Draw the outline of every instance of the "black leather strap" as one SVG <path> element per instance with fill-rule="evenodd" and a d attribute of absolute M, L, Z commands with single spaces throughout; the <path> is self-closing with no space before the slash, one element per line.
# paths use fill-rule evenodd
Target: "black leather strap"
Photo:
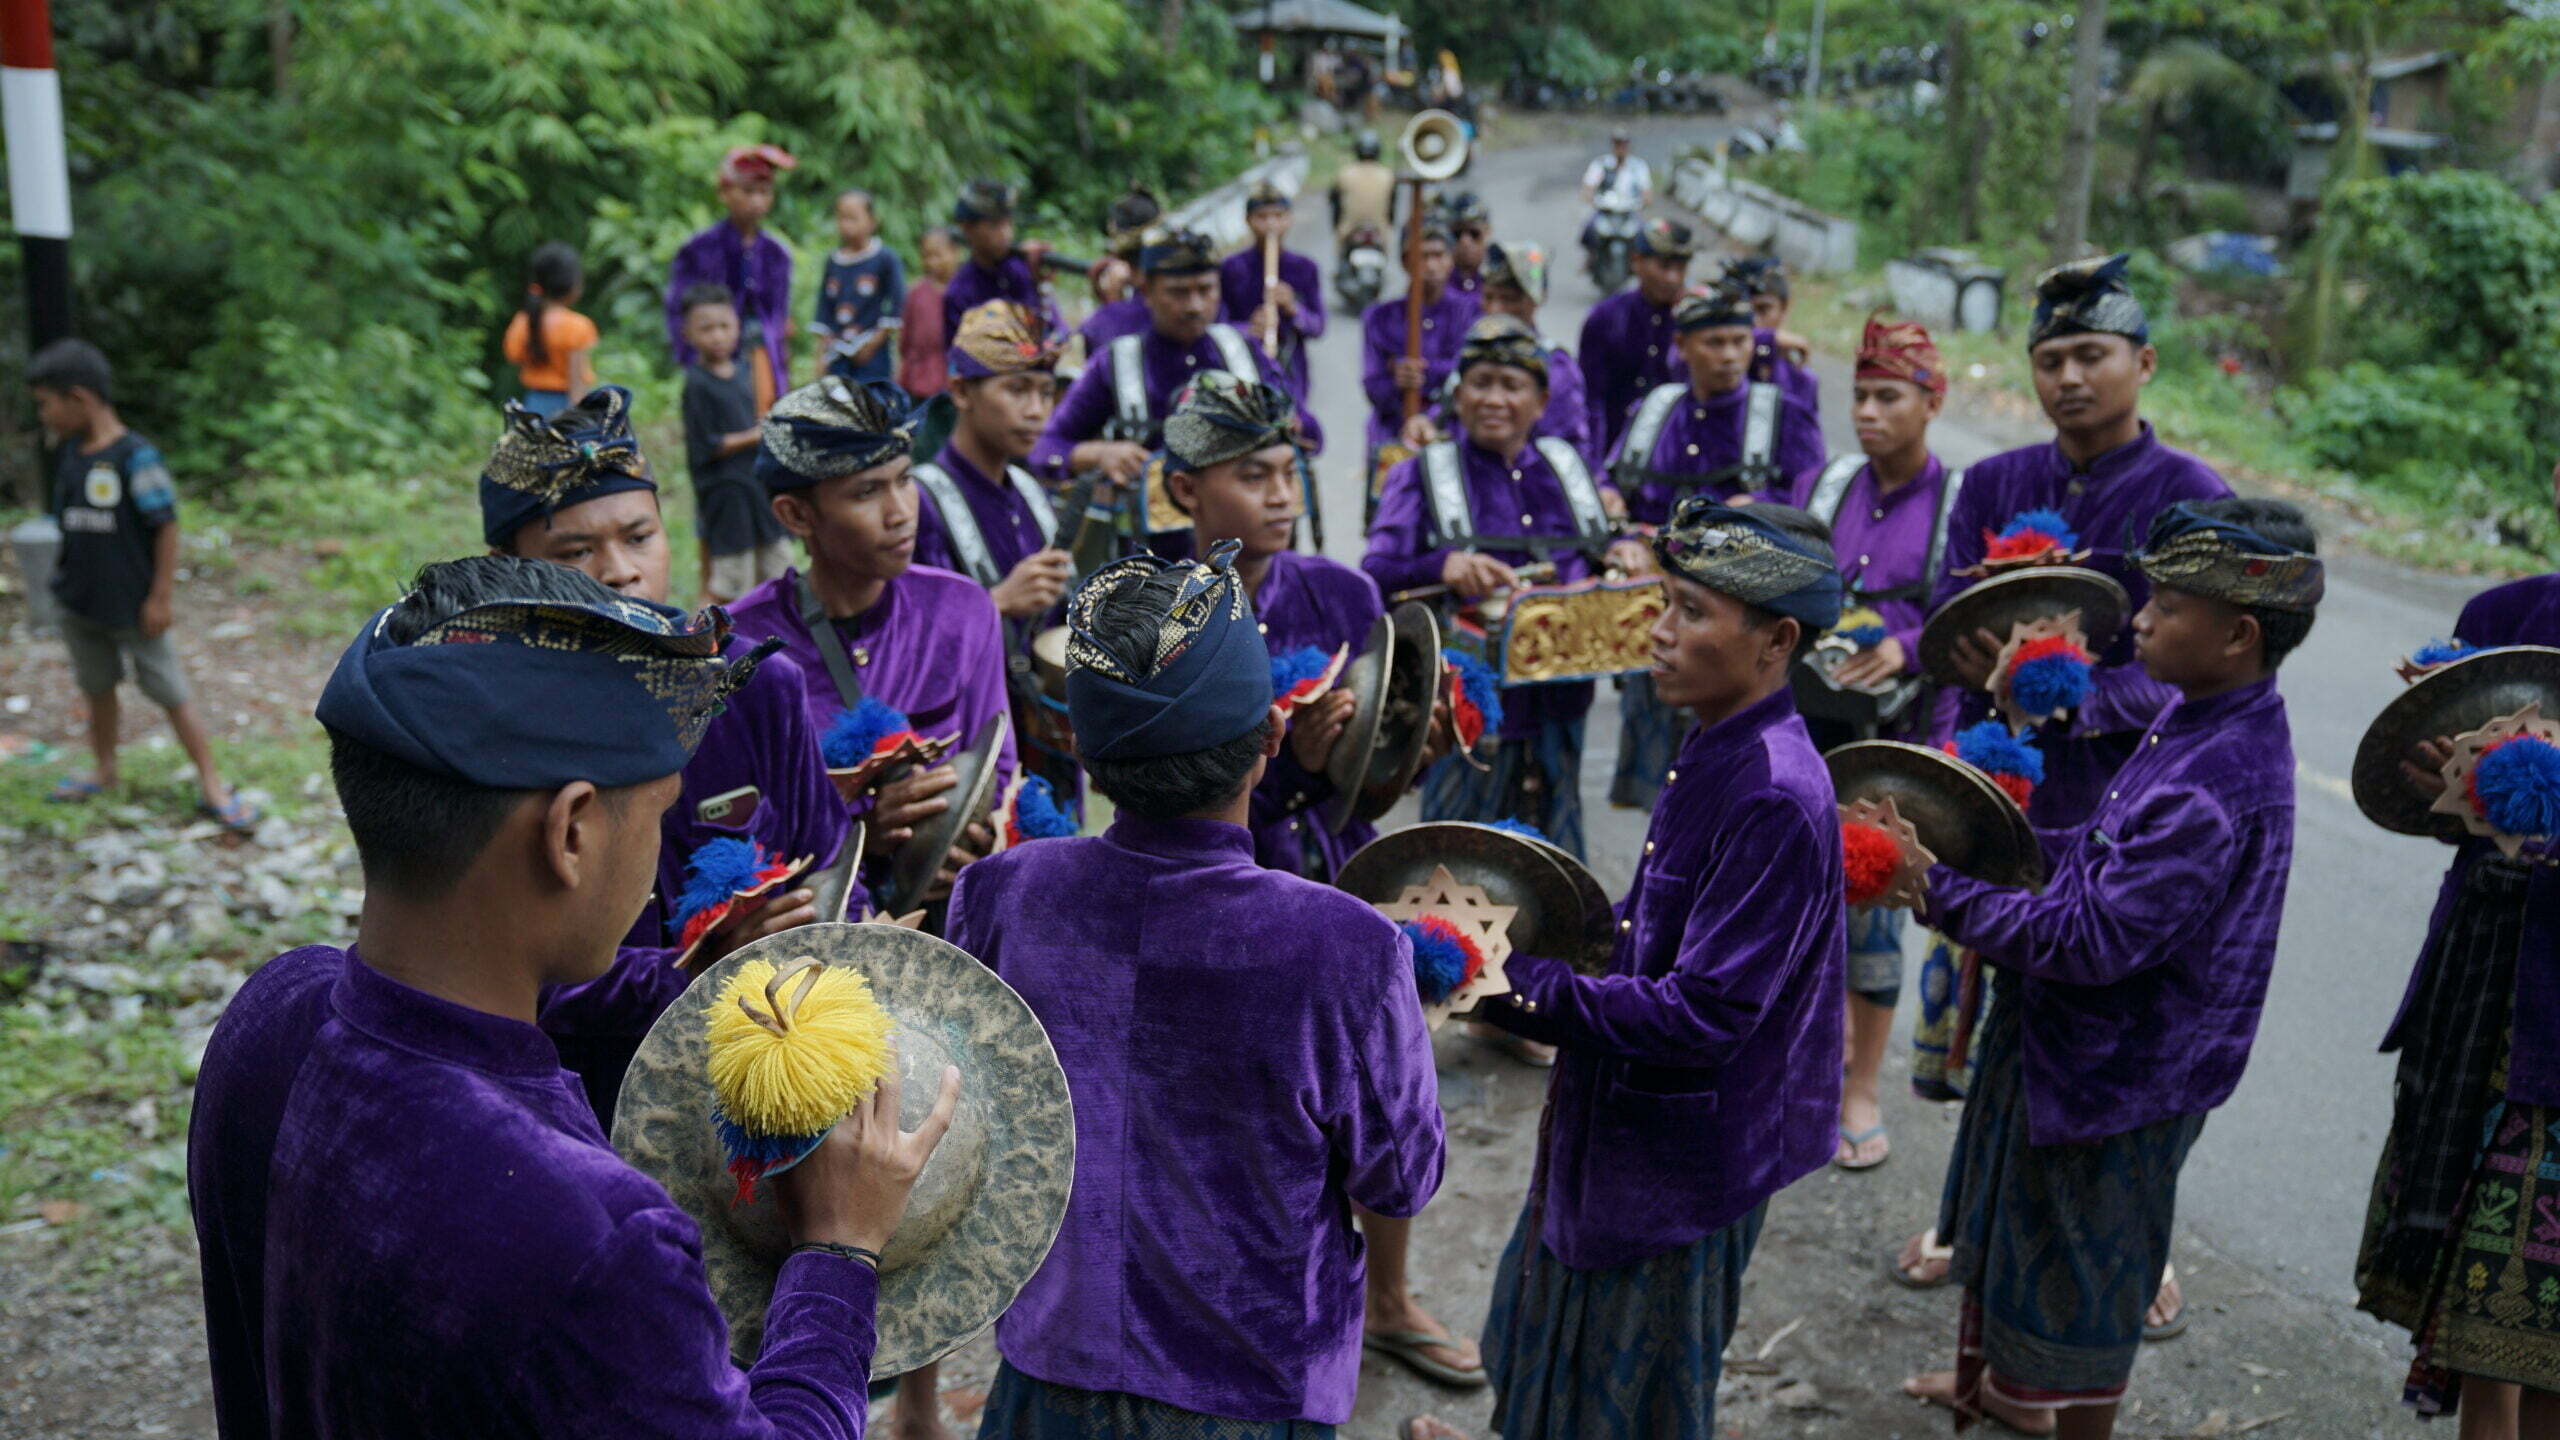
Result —
<path fill-rule="evenodd" d="M 795 574 L 801 619 L 810 631 L 843 706 L 850 710 L 858 707 L 864 694 L 842 636 L 805 574 Z"/>

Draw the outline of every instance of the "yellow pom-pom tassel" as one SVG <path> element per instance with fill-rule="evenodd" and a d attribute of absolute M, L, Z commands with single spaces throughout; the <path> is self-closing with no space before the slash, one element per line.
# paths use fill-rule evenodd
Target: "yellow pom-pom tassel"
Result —
<path fill-rule="evenodd" d="M 800 1136 L 827 1131 L 867 1097 L 895 1061 L 891 1040 L 894 1024 L 859 973 L 805 959 L 778 972 L 769 961 L 753 961 L 738 967 L 709 1013 L 710 1075 L 721 1114 L 749 1135 Z"/>

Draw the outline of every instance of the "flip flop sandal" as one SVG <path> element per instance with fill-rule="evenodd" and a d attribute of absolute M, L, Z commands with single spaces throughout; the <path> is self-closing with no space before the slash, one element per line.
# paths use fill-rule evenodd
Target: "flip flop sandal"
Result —
<path fill-rule="evenodd" d="M 2190 1318 L 2188 1307 L 2181 1292 L 2179 1308 L 2167 1321 L 2157 1325 L 2145 1324 L 2142 1337 L 2145 1342 L 2163 1341 L 2175 1338 L 2187 1330 Z M 2163 1287 L 2175 1279 L 2174 1264 L 2164 1267 Z"/>
<path fill-rule="evenodd" d="M 1366 1332 L 1363 1337 L 1363 1346 L 1397 1361 L 1428 1380 L 1458 1389 L 1473 1389 L 1485 1387 L 1490 1381 L 1480 1363 L 1473 1369 L 1461 1369 L 1433 1357 L 1428 1351 L 1453 1349 L 1457 1343 L 1453 1337 L 1417 1331 Z"/>
<path fill-rule="evenodd" d="M 1934 1229 L 1925 1236 L 1921 1249 L 1923 1263 L 1945 1259 L 1949 1267 L 1940 1271 L 1936 1278 L 1926 1280 L 1914 1279 L 1903 1267 L 1899 1249 L 1885 1256 L 1885 1270 L 1888 1278 L 1901 1287 L 1913 1290 L 1932 1290 L 1946 1286 L 1951 1281 L 1953 1248 L 1936 1244 Z"/>
<path fill-rule="evenodd" d="M 78 777 L 63 777 L 52 789 L 48 798 L 53 803 L 82 803 L 104 794 L 104 787 L 96 780 Z"/>
<path fill-rule="evenodd" d="M 214 820 L 232 833 L 245 835 L 251 832 L 263 817 L 263 811 L 234 794 L 224 805 L 218 806 L 202 801 L 197 804 L 196 811 L 200 816 Z"/>
<path fill-rule="evenodd" d="M 1471 1024 L 1465 1030 L 1466 1036 L 1476 1043 L 1504 1055 L 1521 1064 L 1535 1068 L 1553 1068 L 1556 1054 L 1549 1047 L 1531 1048 L 1534 1043 L 1508 1032 L 1486 1026 L 1482 1027 Z"/>
<path fill-rule="evenodd" d="M 1887 1128 L 1882 1122 L 1861 1132 L 1851 1132 L 1845 1127 L 1838 1127 L 1838 1135 L 1854 1155 L 1858 1147 L 1871 1140 L 1886 1136 Z M 1872 1160 L 1861 1162 L 1851 1159 L 1841 1159 L 1836 1154 L 1832 1165 L 1845 1171 L 1865 1171 L 1878 1167 L 1891 1157 L 1889 1143 L 1887 1149 Z"/>

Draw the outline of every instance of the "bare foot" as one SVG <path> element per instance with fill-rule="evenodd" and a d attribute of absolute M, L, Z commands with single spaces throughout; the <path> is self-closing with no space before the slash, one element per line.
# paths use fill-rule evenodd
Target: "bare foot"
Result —
<path fill-rule="evenodd" d="M 1985 1413 L 2014 1430 L 2030 1436 L 2047 1436 L 2054 1432 L 2055 1420 L 2052 1412 L 2015 1406 L 1987 1393 L 1982 1399 Z M 1935 1371 L 1913 1376 L 1903 1382 L 1902 1389 L 1906 1394 L 1952 1410 L 1956 1408 L 1955 1390 L 1956 1377 L 1953 1371 Z"/>
<path fill-rule="evenodd" d="M 1432 1415 L 1422 1414 L 1408 1418 L 1399 1430 L 1400 1440 L 1470 1440 L 1466 1433 Z"/>
<path fill-rule="evenodd" d="M 1939 1246 L 1935 1230 L 1931 1229 L 1919 1233 L 1906 1242 L 1896 1262 L 1896 1267 L 1911 1285 L 1923 1288 L 1943 1283 L 1952 1265 L 1952 1248 Z"/>
<path fill-rule="evenodd" d="M 2146 1328 L 2155 1329 L 2172 1324 L 2182 1318 L 2184 1311 L 2182 1292 L 2173 1265 L 2165 1268 L 2161 1284 L 2145 1316 Z"/>
<path fill-rule="evenodd" d="M 1372 1337 L 1414 1332 L 1434 1338 L 1418 1346 L 1430 1359 L 1471 1378 L 1467 1383 L 1482 1385 L 1484 1379 L 1480 1349 L 1476 1341 L 1458 1338 L 1408 1294 L 1391 1300 L 1372 1295 L 1364 1308 L 1364 1332 Z"/>

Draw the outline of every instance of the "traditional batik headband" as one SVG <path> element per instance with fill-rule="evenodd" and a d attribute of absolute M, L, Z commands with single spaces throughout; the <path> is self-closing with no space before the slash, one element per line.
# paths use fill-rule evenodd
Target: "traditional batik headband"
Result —
<path fill-rule="evenodd" d="M 2193 502 L 2178 502 L 2156 516 L 2143 549 L 2132 558 L 2153 583 L 2242 605 L 2302 614 L 2312 614 L 2325 593 L 2324 564 L 2316 554 L 2290 549 L 2240 524 L 2205 513 Z"/>
<path fill-rule="evenodd" d="M 1149 276 L 1197 273 L 1216 269 L 1217 263 L 1214 244 L 1204 235 L 1188 230 L 1159 229 L 1149 233 L 1139 249 L 1138 267 L 1142 274 Z"/>
<path fill-rule="evenodd" d="M 1426 211 L 1415 242 L 1417 250 L 1421 244 L 1436 241 L 1445 246 L 1452 242 L 1453 235 L 1444 217 L 1436 210 Z"/>
<path fill-rule="evenodd" d="M 1854 378 L 1894 380 L 1914 384 L 1931 393 L 1944 394 L 1949 386 L 1940 353 L 1926 327 L 1914 322 L 1883 322 L 1871 314 L 1866 321 L 1855 364 Z"/>
<path fill-rule="evenodd" d="M 1548 291 L 1548 266 L 1546 253 L 1541 247 L 1526 243 L 1511 245 L 1495 242 L 1490 244 L 1480 274 L 1484 286 L 1508 285 L 1519 290 L 1534 303 L 1543 303 Z"/>
<path fill-rule="evenodd" d="M 1298 443 L 1295 402 L 1285 391 L 1256 380 L 1248 380 L 1221 369 L 1201 373 L 1179 393 L 1164 426 L 1163 441 L 1171 467 L 1193 473 L 1269 447 Z"/>
<path fill-rule="evenodd" d="M 1812 633 L 1827 630 L 1838 622 L 1844 588 L 1828 546 L 1786 533 L 1765 517 L 1779 506 L 1728 507 L 1704 496 L 1692 496 L 1682 502 L 1655 538 L 1655 550 L 1669 570 L 1737 600 L 1796 619 Z"/>
<path fill-rule="evenodd" d="M 1682 333 L 1704 328 L 1754 327 L 1755 321 L 1750 304 L 1750 293 L 1728 277 L 1710 286 L 1694 287 L 1683 294 L 1674 302 L 1671 314 L 1675 330 Z"/>
<path fill-rule="evenodd" d="M 860 472 L 910 452 L 921 409 L 905 391 L 888 381 L 854 382 L 832 375 L 781 396 L 763 420 L 754 473 L 770 494 L 806 489 L 828 479 Z"/>
<path fill-rule="evenodd" d="M 1131 556 L 1100 569 L 1075 592 L 1068 606 L 1067 701 L 1081 756 L 1102 760 L 1144 759 L 1198 753 L 1254 731 L 1274 700 L 1269 655 L 1233 561 L 1241 545 L 1230 539 L 1213 548 L 1206 562 L 1172 561 L 1146 554 Z M 1157 623 L 1151 643 L 1143 654 L 1127 654 L 1095 636 L 1095 625 L 1106 606 L 1123 591 L 1167 570 L 1180 576 L 1179 594 Z"/>
<path fill-rule="evenodd" d="M 1018 302 L 993 299 L 966 312 L 949 349 L 949 373 L 955 378 L 980 378 L 997 375 L 1051 370 L 1056 362 L 1056 346 L 1048 339 L 1045 323 Z"/>
<path fill-rule="evenodd" d="M 1549 381 L 1549 358 L 1533 330 L 1515 316 L 1497 314 L 1480 317 L 1470 327 L 1460 347 L 1456 370 L 1461 376 L 1477 365 L 1494 364 L 1517 368 L 1535 377 L 1543 388 Z"/>
<path fill-rule="evenodd" d="M 1268 178 L 1257 183 L 1248 194 L 1245 205 L 1248 214 L 1257 209 L 1268 208 L 1289 209 L 1293 207 L 1293 196 Z"/>
<path fill-rule="evenodd" d="M 607 789 L 655 780 L 683 769 L 706 726 L 772 647 L 727 659 L 728 618 L 716 608 L 696 615 L 619 596 L 608 602 L 509 600 L 473 606 L 438 622 L 406 645 L 385 638 L 393 606 L 377 613 L 343 654 L 317 702 L 316 718 L 330 730 L 424 770 L 487 788 L 545 791 L 582 779 Z"/>
<path fill-rule="evenodd" d="M 2148 343 L 2147 315 L 2126 281 L 2131 255 L 2120 253 L 2110 257 L 2093 257 L 2050 269 L 2036 281 L 2036 304 L 2028 336 L 2030 349 L 2052 338 L 2083 333 L 2119 334 L 2139 345 Z"/>
<path fill-rule="evenodd" d="M 1005 219 L 1013 214 L 1017 197 L 1013 186 L 991 179 L 975 179 L 966 183 L 954 203 L 953 222 L 963 224 L 975 221 Z"/>
<path fill-rule="evenodd" d="M 796 158 L 779 147 L 767 143 L 734 147 L 726 153 L 720 168 L 720 179 L 729 182 L 771 180 L 777 171 L 796 168 Z"/>
<path fill-rule="evenodd" d="M 485 544 L 500 549 L 527 523 L 566 507 L 620 491 L 655 488 L 628 421 L 630 392 L 609 384 L 590 391 L 580 402 L 546 418 L 511 400 L 505 408 L 506 429 L 492 452 L 478 484 Z"/>
<path fill-rule="evenodd" d="M 1777 256 L 1744 256 L 1727 263 L 1724 269 L 1724 277 L 1739 284 L 1751 295 L 1770 295 L 1786 299 L 1790 294 L 1790 284 L 1782 261 Z"/>
<path fill-rule="evenodd" d="M 1687 226 L 1669 219 L 1656 219 L 1646 223 L 1639 229 L 1635 241 L 1635 253 L 1653 257 L 1687 259 L 1694 254 L 1695 246 L 1692 233 Z"/>
<path fill-rule="evenodd" d="M 1142 184 L 1133 184 L 1127 192 L 1112 202 L 1105 216 L 1105 230 L 1108 235 L 1115 237 L 1133 234 L 1156 222 L 1162 214 L 1162 205 L 1152 191 Z"/>
<path fill-rule="evenodd" d="M 1441 220 L 1452 229 L 1464 225 L 1489 222 L 1489 209 L 1478 194 L 1470 190 L 1443 197 L 1438 204 Z"/>

